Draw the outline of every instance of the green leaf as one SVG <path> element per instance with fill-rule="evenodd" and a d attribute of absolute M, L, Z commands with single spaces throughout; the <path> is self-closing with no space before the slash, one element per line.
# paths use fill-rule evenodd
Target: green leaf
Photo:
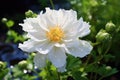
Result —
<path fill-rule="evenodd" d="M 113 68 L 113 69 L 107 66 L 104 65 L 98 69 L 99 74 L 104 77 L 107 77 L 112 75 L 118 72 L 116 68 Z"/>
<path fill-rule="evenodd" d="M 74 71 L 76 72 L 72 72 L 72 75 L 75 80 L 87 80 L 89 79 L 85 76 L 82 76 L 86 73 L 82 73 L 79 71 Z"/>
<path fill-rule="evenodd" d="M 9 30 L 7 33 L 7 37 L 6 42 L 13 42 L 11 41 L 15 42 L 15 43 L 20 41 L 21 42 L 25 41 L 27 39 L 22 35 L 18 35 L 18 33 L 13 30 Z"/>
<path fill-rule="evenodd" d="M 67 70 L 70 70 L 79 69 L 81 64 L 81 60 L 78 58 L 71 55 L 68 55 L 67 60 L 67 67 L 66 65 Z"/>
<path fill-rule="evenodd" d="M 115 68 L 112 69 L 110 66 L 102 65 L 103 66 L 95 65 L 89 65 L 87 66 L 85 71 L 88 73 L 89 72 L 93 72 L 98 74 L 102 77 L 107 77 L 112 75 L 118 72 L 119 71 Z"/>
<path fill-rule="evenodd" d="M 5 69 L 0 70 L 0 80 L 2 80 L 7 74 L 9 70 L 7 68 Z"/>

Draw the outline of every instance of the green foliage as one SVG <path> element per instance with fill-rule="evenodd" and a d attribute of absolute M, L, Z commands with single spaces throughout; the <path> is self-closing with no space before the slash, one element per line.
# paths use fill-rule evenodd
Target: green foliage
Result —
<path fill-rule="evenodd" d="M 85 0 L 68 0 L 72 6 L 71 8 L 77 11 L 78 15 L 78 17 L 83 17 L 83 19 L 89 21 L 91 25 L 91 32 L 89 36 L 87 38 L 92 41 L 92 44 L 94 47 L 93 51 L 91 53 L 90 60 L 88 60 L 88 63 L 86 68 L 83 69 L 88 71 L 90 71 L 85 73 L 89 73 L 88 76 L 89 78 L 92 73 L 93 75 L 97 74 L 97 78 L 95 78 L 96 76 L 89 80 L 101 80 L 116 73 L 118 73 L 117 72 L 116 68 L 112 68 L 112 69 L 107 71 L 105 67 L 106 67 L 106 64 L 114 64 L 113 67 L 117 67 L 115 65 L 119 66 L 120 62 L 120 60 L 119 56 L 120 56 L 119 52 L 119 48 L 120 44 L 119 45 L 120 37 L 120 21 L 119 23 L 120 17 L 120 9 L 117 8 L 120 6 L 119 0 Z"/>
<path fill-rule="evenodd" d="M 16 32 L 13 30 L 9 30 L 7 33 L 7 37 L 6 42 L 10 42 L 13 41 L 14 43 L 21 42 L 25 41 L 27 39 L 23 36 L 25 35 L 20 35 Z"/>
<path fill-rule="evenodd" d="M 86 68 L 86 72 L 96 73 L 98 77 L 97 78 L 100 76 L 102 77 L 97 80 L 101 80 L 105 77 L 107 77 L 114 74 L 118 72 L 115 68 L 111 68 L 110 66 L 102 65 L 103 66 L 95 65 L 88 65 Z M 94 78 L 94 77 L 93 76 L 93 78 Z"/>
<path fill-rule="evenodd" d="M 59 76 L 58 78 L 59 74 L 57 71 L 56 67 L 53 65 L 48 61 L 46 63 L 48 64 L 43 68 L 41 68 L 41 72 L 39 74 L 40 78 L 41 76 L 43 80 L 59 80 Z M 53 76 L 55 77 L 50 77 Z"/>
<path fill-rule="evenodd" d="M 66 66 L 67 70 L 74 70 L 79 69 L 81 62 L 79 58 L 76 58 L 70 55 L 68 55 L 67 62 L 67 68 Z M 74 65 L 74 66 L 73 67 L 73 65 Z"/>
<path fill-rule="evenodd" d="M 11 42 L 12 42 L 16 43 L 25 41 L 27 39 L 23 36 L 25 35 L 21 35 L 11 28 L 14 26 L 15 22 L 13 20 L 9 20 L 6 18 L 2 18 L 2 21 L 1 22 L 6 25 L 4 26 L 7 27 L 8 30 L 6 34 L 7 36 L 6 40 L 5 41 L 6 43 Z"/>
<path fill-rule="evenodd" d="M 7 75 L 9 71 L 7 67 L 6 68 L 6 63 L 1 61 L 0 62 L 0 78 L 1 80 Z"/>
<path fill-rule="evenodd" d="M 42 9 L 43 8 L 47 6 L 48 6 L 48 0 L 37 0 L 39 4 L 41 4 Z"/>
<path fill-rule="evenodd" d="M 12 74 L 6 74 L 5 77 L 1 78 L 7 80 L 11 80 L 13 78 L 15 80 L 34 80 L 38 77 L 34 75 L 31 74 L 34 72 L 36 72 L 33 64 L 33 57 L 31 54 L 27 60 L 20 61 L 18 64 L 19 65 L 15 65 L 10 68 L 10 69 L 12 72 Z M 7 69 L 8 69 L 8 68 L 7 67 Z"/>

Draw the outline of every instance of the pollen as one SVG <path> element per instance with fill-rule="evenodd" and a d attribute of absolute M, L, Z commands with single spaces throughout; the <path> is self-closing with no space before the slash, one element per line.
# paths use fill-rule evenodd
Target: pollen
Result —
<path fill-rule="evenodd" d="M 51 27 L 47 33 L 46 34 L 46 35 L 50 41 L 55 42 L 61 42 L 64 36 L 64 33 L 61 27 L 57 26 L 53 27 Z"/>

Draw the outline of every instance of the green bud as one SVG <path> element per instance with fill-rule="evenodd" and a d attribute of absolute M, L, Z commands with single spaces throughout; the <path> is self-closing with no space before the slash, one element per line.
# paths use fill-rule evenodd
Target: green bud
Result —
<path fill-rule="evenodd" d="M 116 30 L 116 26 L 111 22 L 108 22 L 105 27 L 105 29 L 108 33 L 112 33 Z"/>
<path fill-rule="evenodd" d="M 81 69 L 80 67 L 80 71 L 83 72 L 84 70 L 83 66 Z"/>
<path fill-rule="evenodd" d="M 81 76 L 82 77 L 88 76 L 87 75 L 87 73 L 85 72 L 83 72 Z"/>
<path fill-rule="evenodd" d="M 18 64 L 19 67 L 23 69 L 27 68 L 27 64 L 28 66 L 27 61 L 23 60 L 24 61 L 20 61 Z"/>
<path fill-rule="evenodd" d="M 31 53 L 31 56 L 34 57 L 35 57 L 36 53 Z"/>
<path fill-rule="evenodd" d="M 111 66 L 106 66 L 106 70 L 111 70 L 112 69 Z"/>
<path fill-rule="evenodd" d="M 104 30 L 100 30 L 97 34 L 96 36 L 96 40 L 99 42 L 103 42 L 110 41 L 112 39 L 111 35 Z"/>
<path fill-rule="evenodd" d="M 29 63 L 27 67 L 27 69 L 32 70 L 33 68 L 33 64 Z"/>
<path fill-rule="evenodd" d="M 4 62 L 0 61 L 0 69 L 4 69 L 6 66 L 6 64 Z"/>
<path fill-rule="evenodd" d="M 7 18 L 2 18 L 2 23 L 6 23 L 7 22 Z"/>
<path fill-rule="evenodd" d="M 13 27 L 15 23 L 14 22 L 13 20 L 8 20 L 6 23 L 6 25 L 8 28 Z"/>
<path fill-rule="evenodd" d="M 30 18 L 37 17 L 37 14 L 33 13 L 31 10 L 27 10 L 29 11 L 25 12 L 25 16 L 28 18 L 29 18 L 32 17 Z"/>

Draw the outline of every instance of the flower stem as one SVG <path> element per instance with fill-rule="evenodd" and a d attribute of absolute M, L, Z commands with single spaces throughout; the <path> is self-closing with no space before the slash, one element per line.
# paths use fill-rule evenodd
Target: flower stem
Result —
<path fill-rule="evenodd" d="M 58 73 L 57 71 L 58 76 L 58 80 L 61 80 L 60 77 L 59 71 Z"/>
<path fill-rule="evenodd" d="M 50 0 L 50 3 L 53 9 L 55 9 L 54 6 L 53 2 L 54 1 Z"/>
<path fill-rule="evenodd" d="M 95 73 L 94 78 L 94 80 L 97 80 L 97 73 Z"/>
<path fill-rule="evenodd" d="M 93 76 L 93 72 L 91 72 L 90 76 L 90 80 L 92 80 Z"/>
<path fill-rule="evenodd" d="M 86 68 L 87 64 L 88 64 L 91 57 L 91 55 L 88 55 L 87 59 L 84 65 L 84 68 Z"/>

